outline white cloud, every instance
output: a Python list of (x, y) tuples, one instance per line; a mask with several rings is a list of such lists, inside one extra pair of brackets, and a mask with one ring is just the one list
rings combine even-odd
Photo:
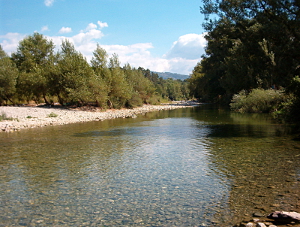
[(97, 29), (97, 25), (93, 23), (91, 23), (85, 28), (87, 29), (80, 31), (82, 32), (91, 30), (96, 29)]
[(185, 34), (187, 35), (180, 36), (178, 40), (174, 42), (172, 47), (170, 50), (164, 57), (168, 59), (177, 58), (189, 59), (191, 60), (195, 59), (199, 59), (204, 52), (204, 47), (206, 46), (206, 42), (205, 37), (204, 39), (205, 34)]
[(176, 72), (182, 74), (188, 75), (192, 73), (192, 71), (197, 64), (200, 60), (202, 58), (194, 59), (177, 58), (173, 58), (168, 60), (169, 66), (169, 72)]
[(68, 33), (72, 32), (72, 29), (69, 27), (62, 27), (59, 31), (59, 33), (63, 34), (64, 33)]
[(74, 35), (76, 36), (71, 37), (74, 42), (76, 45), (80, 45), (85, 44), (91, 42), (96, 42), (95, 39), (99, 39), (103, 37), (104, 35), (100, 30), (94, 29), (92, 29), (86, 32), (79, 32), (81, 33)]
[[(171, 72), (189, 75), (197, 63), (201, 60), (201, 56), (204, 52), (204, 48), (206, 44), (204, 37), (204, 34), (189, 34), (179, 37), (177, 41), (174, 42), (170, 50), (164, 55), (160, 57), (155, 57), (151, 52), (155, 47), (150, 43), (137, 43), (130, 45), (101, 45), (101, 39), (104, 35), (101, 30), (101, 25), (97, 22), (98, 25), (91, 23), (83, 30), (76, 34), (68, 37), (64, 35), (58, 36), (47, 36), (47, 38), (52, 40), (58, 51), (63, 40), (67, 39), (74, 44), (76, 50), (80, 52), (90, 61), (93, 56), (93, 52), (96, 48), (98, 43), (100, 43), (101, 47), (105, 49), (110, 56), (114, 53), (117, 54), (122, 65), (128, 63), (133, 67), (140, 67), (147, 68), (153, 71), (164, 72)], [(8, 33), (5, 35), (0, 36), (0, 43), (5, 51), (9, 54), (16, 51), (19, 41), (23, 39), (26, 36), (16, 33)], [(71, 28), (63, 27), (59, 32), (64, 32), (71, 31)]]
[(12, 53), (17, 51), (17, 49), (19, 42), (20, 41), (26, 36), (18, 33), (8, 33), (5, 35), (0, 35), (0, 44), (5, 52), (9, 55)]
[(100, 28), (108, 27), (108, 24), (105, 22), (98, 21), (97, 24), (98, 24)]
[(49, 30), (48, 26), (43, 26), (41, 29), (42, 32), (46, 31), (50, 31)]
[(45, 0), (44, 3), (47, 7), (48, 7), (52, 6), (55, 0)]

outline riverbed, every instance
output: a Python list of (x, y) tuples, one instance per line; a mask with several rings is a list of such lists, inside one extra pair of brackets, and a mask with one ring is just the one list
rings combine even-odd
[(99, 121), (118, 118), (135, 118), (137, 114), (142, 114), (155, 111), (170, 110), (174, 109), (198, 106), (199, 102), (189, 101), (173, 101), (175, 102), (158, 105), (152, 105), (146, 104), (140, 107), (130, 109), (126, 108), (120, 109), (103, 109), (90, 106), (86, 106), (79, 108), (63, 107), (59, 105), (51, 106), (47, 105), (23, 106), (0, 106), (0, 116), (5, 119), (0, 122), (0, 132), (11, 132), (29, 128), (34, 128), (48, 126), (62, 125), (76, 123)]
[(245, 219), (249, 220), (255, 212), (265, 216), (275, 210), (300, 211), (299, 192), (300, 184), (300, 143), (294, 140), (288, 127), (272, 122), (268, 115), (260, 114), (239, 114), (206, 105), (199, 107), (160, 111), (140, 114), (135, 118), (121, 118), (110, 120), (36, 128), (0, 134), (1, 153), (0, 162), (0, 196), (1, 200), (0, 213), (0, 226), (231, 226)]

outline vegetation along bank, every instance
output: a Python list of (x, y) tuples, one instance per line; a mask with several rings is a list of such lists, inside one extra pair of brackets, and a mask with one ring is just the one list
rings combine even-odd
[(192, 96), (208, 102), (233, 103), (232, 109), (241, 112), (272, 112), (284, 122), (300, 124), (300, 50), (300, 6), (298, 1), (285, 1), (279, 0), (269, 1), (232, 0), (228, 1), (204, 0), (200, 11), (206, 16), (203, 26), (207, 33), (206, 38), (207, 42), (206, 51), (202, 59), (195, 67), (189, 79), (189, 85)]
[(83, 106), (89, 104), (97, 106), (103, 109), (133, 108), (147, 104), (158, 104), (164, 101), (196, 98), (204, 102), (217, 102), (230, 105), (233, 110), (241, 112), (272, 112), (276, 118), (300, 126), (300, 59), (300, 27), (299, 10), (300, 6), (297, 1), (260, 1), (238, 0), (226, 1), (204, 0), (200, 11), (206, 17), (203, 26), (206, 32), (207, 45), (204, 54), (187, 80), (164, 79), (147, 69), (139, 68), (133, 68), (128, 64), (121, 66), (117, 55), (108, 56), (105, 50), (98, 45), (93, 54), (93, 59), (89, 63), (74, 47), (68, 40), (63, 41), (58, 52), (54, 52), (55, 47), (52, 41), (45, 38), (42, 34), (36, 33), (21, 40), (16, 51), (9, 56), (0, 47), (0, 104), (4, 105), (27, 102), (32, 99), (37, 103), (43, 102), (50, 105), (57, 101), (62, 105), (70, 105)]

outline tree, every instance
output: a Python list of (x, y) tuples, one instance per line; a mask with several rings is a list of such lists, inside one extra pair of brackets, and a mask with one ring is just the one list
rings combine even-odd
[(171, 78), (167, 78), (169, 79), (166, 79), (166, 85), (168, 98), (173, 101), (178, 100), (185, 99), (185, 97), (184, 97), (181, 89), (182, 81), (180, 80), (175, 80)]
[(95, 71), (100, 74), (101, 74), (101, 71), (107, 68), (107, 66), (108, 60), (107, 62), (108, 55), (105, 49), (101, 48), (101, 47), (98, 43), (96, 49), (93, 53), (93, 57), (91, 61), (91, 64), (94, 70)]
[(138, 106), (142, 105), (144, 103), (148, 103), (150, 102), (150, 98), (154, 95), (155, 91), (155, 88), (153, 84), (149, 79), (144, 76), (142, 71), (140, 70), (130, 68), (132, 67), (128, 64), (127, 64), (122, 68), (124, 68), (124, 72), (126, 77), (126, 79), (132, 88), (133, 92), (132, 98), (129, 100), (127, 105), (131, 107)]
[(111, 74), (111, 78), (109, 86), (110, 88), (109, 95), (108, 93), (110, 107), (119, 108), (124, 107), (126, 103), (132, 96), (132, 86), (131, 88), (126, 78), (124, 72), (121, 68), (120, 66), (120, 62), (118, 58), (118, 55), (114, 54), (113, 54), (111, 58), (109, 60), (109, 67)]
[(95, 74), (94, 80), (91, 87), (95, 101), (96, 101), (96, 105), (104, 108), (107, 106), (108, 98), (108, 94), (110, 90), (111, 77), (111, 73), (107, 66), (107, 60), (108, 56), (106, 51), (97, 44), (97, 48), (96, 49), (93, 53), (93, 57), (91, 61), (91, 64)]
[(20, 94), (25, 94), (27, 100), (34, 99), (37, 103), (41, 97), (42, 97), (47, 104), (50, 104), (46, 97), (49, 93), (49, 89), (48, 82), (50, 75), (48, 70), (53, 62), (54, 47), (55, 47), (52, 41), (48, 41), (43, 35), (35, 32), (32, 36), (29, 36), (20, 41), (16, 52), (12, 54), (12, 58), (19, 70), (20, 74), (18, 81), (17, 87)]
[(205, 101), (205, 100), (209, 98), (205, 95), (209, 93), (209, 92), (205, 89), (209, 87), (203, 72), (202, 71), (202, 67), (201, 62), (198, 62), (196, 66), (194, 68), (192, 73), (188, 79), (187, 80), (190, 93), (189, 95), (194, 98), (200, 99)]
[(72, 44), (68, 40), (62, 41), (61, 50), (59, 57), (58, 64), (57, 73), (52, 84), (56, 83), (56, 86), (54, 87), (54, 91), (57, 96), (59, 100), (60, 104), (74, 104), (81, 105), (86, 103), (92, 99), (92, 91), (90, 88), (92, 84), (96, 81), (94, 72), (81, 53), (77, 52)]
[(159, 77), (157, 73), (152, 72), (148, 69), (145, 69), (141, 67), (139, 67), (138, 70), (142, 72), (144, 76), (145, 77), (149, 79), (154, 85), (155, 87), (155, 91), (158, 96), (161, 96), (161, 98), (168, 99), (168, 97), (166, 85), (166, 81), (161, 77)]
[(7, 103), (9, 101), (14, 104), (13, 97), (15, 96), (16, 88), (16, 83), (18, 75), (18, 70), (16, 66), (13, 61), (9, 58), (2, 48), (1, 44), (0, 47), (0, 104), (3, 104), (3, 100)]
[(299, 9), (299, 3), (296, 1), (284, 0), (286, 1), (274, 0), (260, 1), (244, 0), (232, 0), (228, 1), (210, 0), (205, 0), (201, 12), (205, 14), (206, 21), (204, 27), (208, 33), (206, 37), (208, 42), (206, 50), (206, 54), (201, 62), (203, 77), (208, 83), (209, 89), (204, 89), (208, 92), (211, 99), (219, 97), (229, 97), (243, 89), (248, 90), (259, 87), (266, 89), (272, 87), (287, 86), (290, 82), (294, 75), (295, 70), (299, 64), (300, 56), (298, 51), (300, 43), (300, 28)]

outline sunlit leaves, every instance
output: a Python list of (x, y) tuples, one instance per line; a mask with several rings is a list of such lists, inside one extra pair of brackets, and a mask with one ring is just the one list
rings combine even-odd
[(12, 103), (14, 101), (12, 99), (15, 94), (16, 90), (16, 84), (18, 75), (18, 71), (15, 65), (2, 49), (1, 44), (0, 47), (0, 104), (4, 101), (9, 101), (9, 99)]
[[(204, 26), (207, 31), (206, 38), (208, 42), (205, 55), (201, 62), (201, 70), (203, 77), (202, 81), (206, 81), (207, 87), (191, 86), (192, 89), (199, 89), (202, 91), (191, 91), (198, 96), (207, 96), (212, 100), (223, 98), (223, 101), (228, 101), (232, 95), (244, 89), (248, 91), (255, 88), (286, 87), (294, 76), (295, 71), (299, 64), (300, 32), (299, 28), (300, 23), (299, 16), (299, 4), (295, 1), (278, 1), (230, 0), (226, 1), (216, 0), (204, 0), (201, 10), (206, 16), (206, 22)], [(194, 72), (192, 77), (196, 78)]]
[[(73, 43), (67, 40), (62, 41), (59, 52), (54, 53), (54, 47), (53, 42), (37, 32), (20, 41), (17, 50), (10, 59), (0, 47), (0, 61), (1, 66), (0, 73), (0, 104), (7, 102), (13, 103), (12, 97), (21, 102), (27, 101), (43, 102), (49, 105), (58, 102), (62, 105), (73, 105), (77, 106), (86, 105), (95, 105), (102, 108), (111, 108), (134, 107), (149, 103), (158, 103), (159, 97), (169, 97), (173, 99), (179, 99), (187, 97), (188, 90), (185, 82), (174, 81), (168, 83), (163, 79), (154, 74), (148, 70), (134, 69), (128, 64), (122, 67), (117, 54), (113, 54), (110, 58), (105, 50), (99, 44), (93, 54), (92, 62), (87, 62), (86, 58), (78, 51), (74, 47)], [(143, 74), (146, 70), (147, 74)]]

